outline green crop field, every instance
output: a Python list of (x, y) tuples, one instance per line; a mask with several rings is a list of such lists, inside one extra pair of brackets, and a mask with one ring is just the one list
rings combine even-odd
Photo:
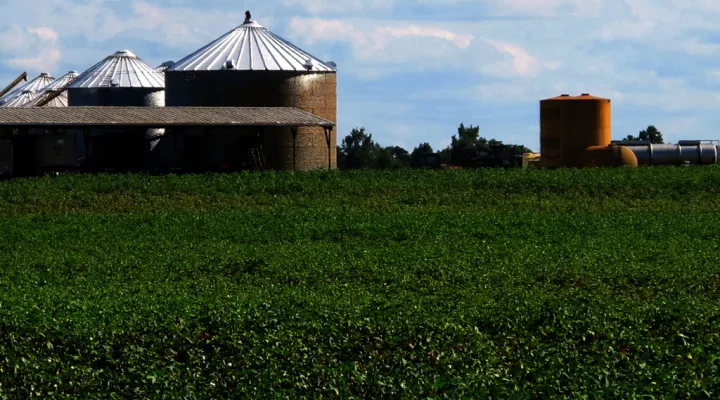
[(381, 171), (164, 176), (126, 175), (68, 176), (0, 181), (0, 399), (51, 398), (254, 398), (508, 398), (531, 399), (574, 398), (720, 398), (720, 167), (539, 171), (535, 170)]

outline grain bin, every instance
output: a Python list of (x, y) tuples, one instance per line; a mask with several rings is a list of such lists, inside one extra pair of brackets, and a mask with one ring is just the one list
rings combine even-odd
[(587, 93), (577, 96), (564, 95), (540, 101), (541, 137), (541, 153), (545, 167), (582, 167), (590, 163), (590, 153), (584, 151), (589, 147), (608, 146), (611, 141), (611, 104), (609, 99), (593, 96)]
[(46, 99), (57, 91), (62, 89), (76, 79), (79, 75), (77, 71), (72, 70), (54, 81), (43, 89), (41, 94), (33, 101), (25, 105), (25, 107), (31, 107), (40, 105), (48, 107), (68, 107), (67, 90), (63, 90), (63, 92), (53, 96), (49, 102), (45, 102)]
[[(157, 72), (129, 50), (120, 50), (109, 56), (78, 76), (68, 87), (68, 106), (132, 106), (163, 107), (165, 102), (164, 91), (165, 83), (163, 74)], [(91, 141), (89, 156), (97, 169), (123, 169), (144, 167), (150, 152), (158, 138), (165, 134), (163, 129), (131, 130), (106, 129), (94, 131)]]
[[(334, 122), (337, 118), (336, 82), (336, 69), (334, 63), (322, 61), (271, 32), (251, 19), (248, 11), (244, 23), (172, 65), (166, 72), (166, 106), (295, 107)], [(187, 154), (195, 156), (197, 161), (205, 167), (233, 162), (246, 156), (250, 148), (262, 146), (269, 168), (293, 170), (293, 137), (291, 128), (265, 128), (259, 138), (257, 131), (246, 129), (216, 130), (191, 148)], [(297, 170), (336, 167), (336, 132), (331, 133), (329, 153), (324, 129), (316, 127), (303, 127), (298, 129), (295, 146)]]
[(12, 96), (6, 100), (3, 100), (2, 104), (0, 104), (0, 107), (22, 107), (27, 104), (31, 102), (38, 97), (39, 93), (31, 90), (23, 90), (23, 91)]
[[(20, 97), (26, 101), (24, 102), (16, 100), (12, 102), (12, 107), (21, 107), (36, 97), (38, 93), (41, 93), (43, 89), (53, 82), (54, 78), (47, 73), (40, 73), (37, 77), (15, 89), (11, 91), (1, 98), (0, 99), (0, 106), (8, 106), (15, 97)], [(28, 92), (33, 92), (34, 96), (28, 96)]]

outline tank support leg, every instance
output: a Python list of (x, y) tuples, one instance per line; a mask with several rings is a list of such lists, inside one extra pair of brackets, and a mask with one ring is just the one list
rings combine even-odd
[(296, 126), (292, 126), (294, 127), (291, 127), (292, 138), (293, 154), (293, 170), (295, 171), (297, 170), (296, 163), (296, 140), (298, 131), (298, 127)]
[(332, 127), (324, 127), (324, 131), (327, 145), (328, 153), (328, 170), (332, 170), (331, 153), (331, 145), (330, 140), (331, 142), (331, 137)]

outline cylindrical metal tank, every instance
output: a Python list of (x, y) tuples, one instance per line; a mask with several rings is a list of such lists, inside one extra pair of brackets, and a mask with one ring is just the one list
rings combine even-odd
[(620, 167), (624, 166), (633, 167), (638, 167), (638, 160), (633, 152), (626, 148), (627, 147), (610, 145), (611, 146), (591, 146), (583, 150), (583, 167)]
[(562, 95), (540, 101), (540, 139), (541, 155), (542, 159), (541, 164), (543, 168), (555, 168), (563, 166), (563, 139), (570, 128), (569, 110), (568, 107), (570, 96), (569, 94), (562, 94)]
[[(322, 61), (291, 44), (250, 19), (248, 12), (246, 22), (171, 66), (166, 73), (166, 106), (224, 106), (247, 107), (296, 107), (331, 121), (337, 121), (336, 69), (334, 63)], [(294, 142), (291, 128), (285, 127), (275, 127), (262, 129), (229, 129), (224, 131), (234, 132), (226, 135), (216, 134), (206, 135), (202, 146), (217, 149), (219, 140), (228, 147), (237, 147), (231, 152), (210, 152), (204, 162), (210, 166), (229, 163), (235, 157), (245, 158), (246, 146), (258, 146), (249, 139), (260, 134), (260, 139), (268, 167), (283, 170), (328, 168), (329, 160), (331, 169), (336, 167), (336, 129), (331, 132), (329, 151), (324, 129), (320, 127), (299, 127)]]
[[(129, 50), (120, 50), (106, 58), (78, 76), (67, 88), (69, 106), (128, 106), (161, 107), (165, 106), (165, 83), (163, 74), (157, 72)], [(88, 153), (95, 167), (101, 169), (118, 169), (143, 168), (151, 159), (151, 153), (157, 141), (164, 133), (164, 129), (104, 129), (93, 131)]]
[(680, 165), (685, 163), (694, 164), (714, 164), (718, 163), (718, 148), (715, 144), (701, 143), (690, 145), (668, 144), (652, 144), (623, 146), (635, 154), (638, 160), (638, 165)]
[[(581, 167), (589, 163), (585, 158), (589, 154), (583, 151), (589, 147), (610, 145), (611, 139), (611, 104), (609, 99), (593, 96), (584, 92), (582, 95), (573, 97), (566, 95), (559, 96), (541, 101), (541, 151), (545, 167)], [(546, 158), (545, 151), (549, 151), (549, 158)]]

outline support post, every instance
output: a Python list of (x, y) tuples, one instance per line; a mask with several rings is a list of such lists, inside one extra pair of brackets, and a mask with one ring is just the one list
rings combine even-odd
[(292, 138), (293, 154), (293, 171), (297, 171), (296, 160), (296, 140), (298, 131), (298, 127), (296, 126), (292, 126), (294, 127), (291, 127)]
[(325, 136), (328, 150), (328, 170), (332, 170), (331, 151), (331, 145), (330, 140), (331, 142), (331, 137), (332, 127), (324, 127)]
[(83, 162), (85, 169), (89, 169), (90, 167), (90, 147), (91, 145), (90, 140), (90, 128), (86, 127), (82, 129), (84, 140), (84, 153), (85, 153)]

